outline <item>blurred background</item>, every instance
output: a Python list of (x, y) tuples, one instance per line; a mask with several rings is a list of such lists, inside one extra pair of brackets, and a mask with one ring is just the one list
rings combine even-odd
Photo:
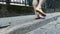
[[(34, 0), (0, 0), (0, 17), (9, 17), (16, 16), (29, 15), (33, 15), (34, 13), (34, 11), (32, 5), (32, 1)], [(48, 13), (59, 12), (60, 12), (60, 0), (46, 0), (46, 2), (41, 6), (44, 8), (42, 8), (44, 12)]]

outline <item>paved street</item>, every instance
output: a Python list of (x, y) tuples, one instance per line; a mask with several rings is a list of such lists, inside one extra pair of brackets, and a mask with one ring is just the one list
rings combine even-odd
[(60, 34), (60, 16), (57, 20), (49, 23), (48, 24), (36, 29), (37, 30), (34, 30), (26, 34)]
[[(0, 18), (0, 27), (2, 26), (6, 26), (8, 25), (19, 24), (17, 23), (22, 24), (28, 22), (34, 21), (35, 19), (35, 15), (29, 15), (25, 16), (21, 16), (13, 17), (4, 18)], [(56, 13), (49, 13), (51, 14), (46, 14), (48, 15), (44, 18), (46, 19), (59, 15), (59, 12), (58, 14)], [(45, 19), (41, 19), (39, 20), (43, 20)]]
[[(45, 19), (39, 19), (39, 20), (37, 20), (37, 22), (36, 22), (36, 20), (35, 20), (35, 16), (34, 15), (30, 15), (29, 16), (27, 15), (27, 16), (8, 17), (8, 18), (2, 18), (0, 19), (0, 25), (5, 26), (5, 25), (11, 25), (8, 27), (0, 29), (0, 32), (1, 34), (4, 34), (5, 32), (8, 32), (8, 31), (13, 29), (14, 32), (14, 28), (16, 28), (17, 29), (17, 26), (16, 25), (18, 25), (18, 27), (20, 26), (21, 28), (22, 24), (31, 24), (33, 26), (32, 24), (34, 24), (34, 23), (32, 23), (34, 20), (36, 23), (40, 21), (43, 21), (45, 20), (57, 16), (57, 15), (60, 15), (60, 13), (47, 13), (47, 16), (45, 17)], [(43, 33), (43, 32), (46, 33), (48, 31), (54, 30), (54, 29), (59, 28), (59, 21), (60, 19), (57, 20), (57, 21), (54, 21), (49, 23), (45, 23), (43, 24), (43, 23), (40, 23), (41, 25), (39, 28), (33, 31), (29, 32), (28, 34), (30, 34), (31, 33), (32, 34), (32, 33), (35, 33), (35, 34), (38, 33), (39, 34), (39, 33)], [(58, 20), (58, 25), (56, 25)], [(44, 25), (43, 27), (42, 25)], [(55, 28), (55, 26), (57, 27)], [(9, 23), (11, 23), (9, 24)], [(47, 24), (45, 25), (45, 24)], [(13, 26), (13, 25), (15, 25)], [(31, 33), (31, 32), (33, 32)], [(19, 24), (19, 25), (18, 25)], [(27, 25), (28, 26), (28, 25)], [(15, 27), (16, 26), (16, 27)], [(58, 29), (57, 29), (58, 30)], [(45, 32), (46, 31), (46, 32)], [(50, 32), (49, 33), (50, 33)]]

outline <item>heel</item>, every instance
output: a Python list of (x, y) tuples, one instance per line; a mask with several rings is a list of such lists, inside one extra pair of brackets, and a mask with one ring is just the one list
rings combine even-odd
[(42, 17), (36, 17), (38, 18), (34, 18), (36, 19), (40, 19)]

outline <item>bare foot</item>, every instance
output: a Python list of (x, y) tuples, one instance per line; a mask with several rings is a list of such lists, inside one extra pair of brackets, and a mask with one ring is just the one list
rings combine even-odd
[(41, 15), (45, 17), (47, 15), (41, 10), (43, 9), (36, 9), (36, 12), (40, 13)]
[(37, 17), (34, 19), (40, 19), (41, 18), (38, 14)]

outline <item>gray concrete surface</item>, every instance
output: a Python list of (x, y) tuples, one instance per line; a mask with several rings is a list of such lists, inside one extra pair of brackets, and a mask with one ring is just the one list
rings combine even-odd
[(37, 30), (34, 30), (26, 34), (60, 34), (60, 17), (55, 21), (51, 22), (46, 25), (36, 29)]
[[(28, 22), (34, 21), (35, 19), (35, 15), (29, 15), (25, 16), (20, 16), (12, 17), (4, 18), (0, 18), (0, 27), (9, 25), (18, 24), (18, 23), (22, 24)], [(51, 14), (47, 14), (46, 18), (44, 18), (46, 19), (59, 15), (59, 12), (58, 14), (56, 13), (49, 13)], [(40, 19), (40, 20), (44, 20), (44, 19)]]
[[(60, 15), (60, 13), (49, 13), (51, 14), (47, 14), (46, 18), (44, 19), (35, 20), (34, 17), (34, 15), (30, 16), (32, 15), (26, 16), (22, 16), (18, 17), (20, 16), (14, 17), (7, 18), (10, 19), (11, 20), (11, 23), (9, 27), (0, 29), (0, 33), (3, 34), (18, 34), (16, 33), (21, 34), (23, 34), (31, 31), (36, 29), (49, 23), (53, 21), (57, 20), (57, 19)], [(8, 19), (9, 23), (10, 21)], [(3, 21), (2, 23), (4, 23)], [(6, 18), (5, 17), (5, 19), (6, 19)], [(7, 21), (6, 21), (6, 22), (7, 22)]]

